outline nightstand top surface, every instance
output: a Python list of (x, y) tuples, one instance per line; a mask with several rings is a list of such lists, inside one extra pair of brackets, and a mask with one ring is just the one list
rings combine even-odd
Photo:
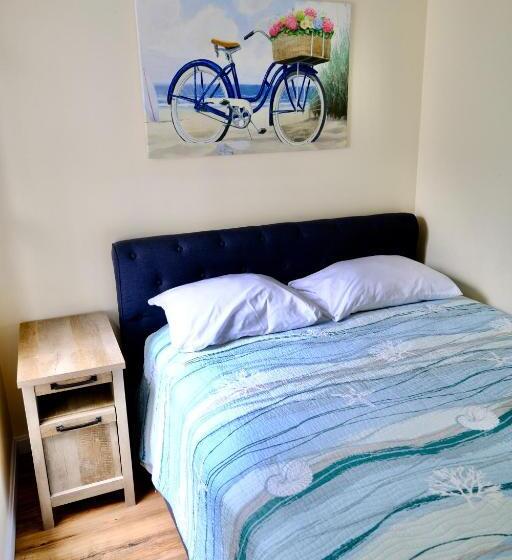
[(18, 387), (32, 386), (55, 381), (78, 374), (93, 374), (125, 367), (125, 362), (107, 316), (104, 312), (97, 312), (66, 317), (21, 323), (19, 331), (17, 381)]

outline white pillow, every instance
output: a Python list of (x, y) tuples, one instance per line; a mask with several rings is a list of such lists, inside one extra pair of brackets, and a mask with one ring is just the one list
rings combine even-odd
[(374, 256), (339, 262), (307, 277), (290, 282), (289, 285), (312, 300), (328, 314), (333, 320), (338, 321), (356, 312), (424, 301), (454, 297), (461, 295), (459, 288), (446, 276), (420, 263), (401, 256)]
[(255, 336), (289, 330), (312, 325), (322, 317), (322, 311), (312, 302), (295, 293), (291, 289), (270, 277), (254, 274), (233, 274), (200, 281), (173, 288), (150, 299), (148, 304), (159, 306), (164, 309), (170, 329), (172, 346), (183, 351), (198, 351), (211, 345), (220, 344), (248, 336)]

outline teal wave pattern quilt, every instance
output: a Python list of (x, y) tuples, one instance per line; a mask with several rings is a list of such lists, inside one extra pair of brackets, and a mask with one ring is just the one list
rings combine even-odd
[(172, 350), (167, 326), (147, 338), (145, 372), (140, 394), (142, 428), (141, 461), (151, 471), (154, 485), (170, 504), (191, 560), (434, 560), (512, 559), (512, 317), (486, 306), (462, 297), (362, 313), (339, 323), (330, 322), (289, 332), (247, 339), (196, 353), (177, 353)]

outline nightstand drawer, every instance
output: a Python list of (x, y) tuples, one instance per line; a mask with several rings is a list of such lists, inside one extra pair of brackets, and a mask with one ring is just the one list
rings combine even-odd
[(54, 506), (83, 498), (85, 487), (100, 487), (104, 481), (110, 491), (114, 485), (122, 489), (122, 475), (116, 419), (115, 406), (109, 406), (80, 413), (61, 416), (43, 422), (40, 427), (48, 476), (51, 499)]
[(112, 382), (112, 372), (110, 371), (92, 375), (80, 376), (69, 378), (64, 381), (57, 382), (39, 385), (35, 387), (35, 392), (36, 396), (42, 396), (44, 395), (60, 393), (78, 388), (85, 387)]

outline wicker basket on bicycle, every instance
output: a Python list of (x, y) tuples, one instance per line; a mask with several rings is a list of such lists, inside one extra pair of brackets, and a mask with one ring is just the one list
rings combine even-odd
[(278, 19), (270, 26), (269, 33), (272, 43), (274, 61), (278, 63), (292, 63), (301, 62), (313, 65), (328, 62), (331, 56), (331, 40), (334, 34), (335, 23), (328, 16), (320, 14), (315, 8), (310, 7), (294, 11)]
[(331, 38), (324, 34), (320, 35), (297, 35), (281, 34), (272, 40), (273, 56), (275, 62), (282, 63), (288, 63), (303, 62), (312, 65), (321, 64), (330, 60), (331, 52)]

